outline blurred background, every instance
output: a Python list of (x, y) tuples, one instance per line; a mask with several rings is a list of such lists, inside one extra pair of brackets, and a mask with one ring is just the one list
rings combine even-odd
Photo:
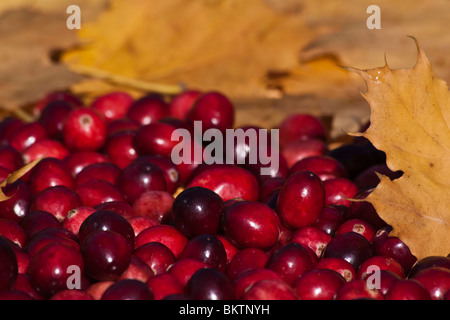
[[(450, 35), (448, 25), (450, 18), (450, 0), (370, 0), (351, 0), (343, 1), (321, 0), (36, 0), (0, 0), (0, 118), (12, 113), (33, 117), (26, 111), (49, 92), (64, 90), (70, 91), (82, 97), (87, 105), (96, 96), (114, 90), (124, 90), (137, 97), (154, 90), (169, 95), (175, 94), (184, 88), (221, 91), (233, 101), (237, 109), (236, 126), (251, 124), (272, 128), (277, 126), (286, 115), (298, 112), (306, 112), (323, 117), (330, 126), (332, 138), (339, 139), (345, 132), (357, 130), (369, 117), (369, 107), (360, 94), (366, 89), (363, 80), (356, 74), (348, 71), (340, 66), (368, 69), (383, 66), (386, 60), (391, 68), (408, 68), (414, 66), (417, 51), (414, 42), (407, 35), (417, 38), (430, 60), (437, 76), (450, 82)], [(81, 29), (68, 30), (66, 23), (70, 15), (66, 11), (69, 5), (78, 5), (81, 13)], [(381, 29), (368, 29), (366, 23), (371, 14), (366, 12), (368, 7), (374, 4), (381, 9)]]

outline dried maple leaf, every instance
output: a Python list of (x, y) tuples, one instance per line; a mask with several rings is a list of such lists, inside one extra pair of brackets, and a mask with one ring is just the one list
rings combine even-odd
[(380, 183), (366, 200), (372, 203), (381, 218), (393, 226), (393, 233), (405, 242), (418, 259), (432, 255), (446, 256), (450, 251), (450, 108), (450, 98), (446, 82), (436, 77), (425, 54), (416, 41), (418, 52), (417, 64), (411, 69), (390, 69), (387, 64), (383, 67), (358, 72), (367, 84), (368, 91), (363, 95), (371, 107), (370, 127), (362, 135), (369, 139), (375, 146), (386, 153), (388, 166), (392, 171), (402, 170), (405, 174), (400, 178), (392, 181), (387, 177), (380, 175)]

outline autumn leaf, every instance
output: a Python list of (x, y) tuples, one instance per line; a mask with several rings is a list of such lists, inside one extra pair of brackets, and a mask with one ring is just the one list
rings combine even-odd
[(366, 200), (372, 203), (381, 218), (393, 227), (393, 234), (403, 240), (418, 259), (432, 255), (446, 256), (450, 250), (450, 103), (447, 83), (436, 77), (429, 61), (422, 49), (416, 41), (418, 52), (417, 62), (412, 69), (391, 69), (387, 64), (383, 67), (358, 72), (367, 83), (367, 92), (363, 95), (371, 107), (370, 126), (362, 135), (367, 138), (379, 149), (385, 151), (389, 168), (394, 171), (400, 170), (404, 172), (401, 178), (391, 181), (388, 177), (380, 176), (380, 183)]

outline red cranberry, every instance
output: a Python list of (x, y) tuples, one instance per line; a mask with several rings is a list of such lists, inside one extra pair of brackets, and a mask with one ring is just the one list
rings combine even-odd
[(78, 194), (68, 188), (64, 186), (53, 186), (45, 189), (38, 194), (34, 199), (31, 205), (31, 210), (37, 210), (46, 211), (52, 213), (59, 221), (63, 220), (69, 211), (78, 207), (82, 206), (82, 201)]
[(216, 165), (218, 166), (213, 166), (195, 175), (187, 186), (187, 188), (197, 186), (210, 189), (220, 195), (224, 201), (236, 198), (241, 198), (250, 201), (257, 201), (259, 197), (259, 186), (256, 177), (248, 171), (242, 168), (229, 165)]
[(124, 201), (109, 201), (94, 206), (93, 208), (97, 210), (98, 211), (104, 211), (102, 210), (112, 211), (122, 216), (127, 219), (129, 219), (136, 216), (137, 214), (134, 210), (132, 206), (128, 203)]
[(0, 166), (7, 169), (11, 171), (15, 171), (20, 168), (24, 165), (24, 161), (20, 152), (14, 148), (10, 146), (1, 146), (0, 149)]
[(10, 145), (17, 150), (21, 152), (28, 147), (40, 140), (46, 139), (48, 137), (47, 132), (44, 126), (39, 122), (32, 122), (22, 125), (15, 133), (10, 140)]
[(256, 248), (245, 248), (235, 254), (228, 264), (227, 271), (227, 275), (231, 280), (235, 280), (237, 278), (246, 271), (259, 268), (264, 268), (269, 258), (268, 254), (264, 251), (260, 249)]
[(53, 158), (43, 158), (31, 171), (28, 183), (30, 186), (32, 191), (35, 195), (47, 188), (60, 185), (65, 186), (72, 189), (75, 185), (74, 179), (72, 176), (64, 167), (62, 160), (57, 159)]
[(127, 279), (133, 279), (138, 280), (144, 282), (146, 282), (149, 278), (154, 276), (154, 272), (152, 270), (143, 260), (138, 257), (132, 254), (131, 258), (130, 263), (128, 267), (122, 274), (119, 278), (118, 280)]
[[(278, 166), (276, 167), (270, 167), (270, 163), (268, 164), (263, 164), (258, 156), (256, 163), (249, 163), (243, 166), (246, 169), (255, 175), (260, 183), (262, 184), (266, 182), (266, 180), (277, 177), (286, 178), (288, 171), (288, 166), (286, 160), (282, 154), (277, 151), (272, 151), (271, 152), (271, 148), (267, 148), (267, 154), (272, 155), (272, 152), (274, 152), (276, 155)], [(262, 172), (263, 169), (268, 170), (268, 172)]]
[(76, 185), (80, 185), (89, 181), (94, 180), (100, 180), (105, 181), (112, 184), (115, 184), (117, 178), (121, 171), (115, 164), (108, 162), (101, 163), (97, 163), (91, 164), (87, 166), (77, 174), (75, 179)]
[(4, 236), (3, 237), (8, 239), (19, 246), (21, 248), (23, 248), (26, 242), (27, 238), (27, 236), (25, 230), (16, 222), (10, 220), (4, 219), (0, 219), (0, 236)]
[(141, 232), (146, 229), (152, 226), (158, 225), (161, 224), (157, 221), (151, 218), (143, 216), (137, 216), (129, 218), (128, 219), (134, 230), (136, 236)]
[(304, 171), (293, 174), (289, 177), (279, 193), (277, 205), (277, 212), (280, 216), (281, 220), (287, 225), (294, 228), (298, 228), (313, 224), (318, 218), (324, 209), (325, 201), (325, 192), (321, 179), (315, 174), (308, 171)]
[(177, 168), (171, 160), (165, 157), (158, 155), (148, 155), (140, 157), (141, 159), (152, 163), (156, 165), (161, 169), (162, 169), (165, 177), (166, 184), (166, 188), (169, 193), (174, 193), (178, 188), (180, 184), (180, 175)]
[(289, 241), (292, 242), (302, 244), (307, 246), (313, 250), (317, 257), (321, 257), (323, 251), (329, 242), (331, 241), (332, 237), (324, 231), (316, 227), (312, 226), (303, 227), (298, 229), (293, 232)]
[(250, 247), (262, 249), (267, 249), (273, 246), (279, 238), (280, 234), (280, 221), (278, 215), (271, 208), (264, 204), (256, 201), (241, 201), (227, 208), (224, 212), (222, 226), (224, 233), (234, 243), (240, 247)]
[(49, 104), (56, 101), (57, 102), (64, 102), (68, 103), (73, 107), (81, 107), (83, 104), (78, 97), (70, 93), (57, 91), (58, 92), (53, 92), (49, 93), (43, 98), (39, 101), (36, 104), (33, 109), (33, 111), (34, 115), (39, 116), (45, 107)]
[(25, 249), (31, 258), (37, 253), (44, 247), (47, 245), (55, 243), (61, 243), (72, 247), (77, 250), (79, 250), (79, 245), (76, 241), (65, 236), (60, 234), (55, 234), (51, 232), (45, 232), (51, 228), (42, 230), (34, 235), (33, 238), (29, 239), (26, 245)]
[(151, 123), (140, 127), (137, 131), (134, 137), (133, 141), (133, 145), (139, 154), (143, 155), (148, 154), (165, 156), (170, 159), (173, 148), (178, 144), (178, 141), (172, 141), (172, 134), (176, 128), (170, 124), (159, 122), (155, 123)]
[(346, 260), (357, 270), (361, 263), (370, 258), (373, 254), (373, 249), (371, 244), (366, 238), (359, 234), (354, 232), (348, 232), (333, 238), (325, 249), (323, 257), (327, 258), (332, 257), (338, 258), (342, 258)]
[(43, 297), (38, 293), (36, 291), (32, 286), (30, 282), (30, 278), (26, 271), (24, 274), (19, 272), (13, 288), (13, 290), (17, 290), (25, 293), (29, 295), (32, 299), (39, 300), (43, 300)]
[(134, 202), (132, 207), (138, 216), (145, 216), (155, 220), (160, 223), (166, 223), (170, 221), (172, 217), (172, 206), (174, 201), (174, 197), (169, 193), (165, 191), (152, 190), (142, 193)]
[(362, 280), (353, 280), (346, 283), (341, 287), (336, 296), (336, 300), (353, 300), (362, 299), (379, 300), (383, 300), (383, 296), (381, 292), (377, 289), (372, 289), (368, 287), (366, 281)]
[(202, 126), (203, 130), (207, 130), (211, 128), (215, 128), (225, 132), (225, 130), (233, 127), (234, 121), (234, 108), (230, 100), (224, 95), (218, 92), (207, 92), (198, 97), (193, 106), (187, 115), (188, 122), (192, 124), (195, 121), (202, 121)]
[(120, 118), (122, 119), (111, 120), (113, 121), (107, 123), (107, 137), (110, 137), (120, 132), (134, 132), (138, 130), (139, 129), (139, 125), (135, 122), (130, 119), (126, 118)]
[(160, 274), (152, 277), (147, 280), (146, 283), (154, 295), (154, 300), (160, 300), (170, 295), (175, 294), (183, 294), (183, 287), (177, 279), (173, 275), (165, 273), (166, 274)]
[(175, 277), (182, 285), (184, 287), (196, 271), (202, 268), (207, 268), (211, 267), (209, 264), (194, 258), (185, 258), (177, 260), (174, 264), (169, 266), (167, 272)]
[(59, 221), (54, 215), (50, 213), (45, 211), (41, 211), (37, 210), (38, 211), (33, 211), (29, 213), (20, 221), (20, 225), (26, 233), (27, 238), (31, 238), (34, 235), (41, 230), (49, 228), (59, 227), (62, 225)]
[(326, 196), (325, 205), (342, 205), (347, 207), (351, 205), (351, 200), (358, 193), (358, 189), (356, 185), (350, 180), (345, 178), (333, 178), (325, 180), (323, 184), (325, 191)]
[(411, 279), (415, 280), (421, 283), (428, 291), (430, 295), (432, 300), (443, 300), (445, 295), (450, 289), (450, 269), (439, 267), (431, 267), (422, 270), (415, 274)]
[(359, 219), (351, 219), (342, 223), (336, 231), (335, 236), (343, 234), (349, 232), (355, 232), (360, 234), (365, 237), (368, 241), (372, 241), (376, 231), (370, 224), (363, 220)]
[(338, 291), (347, 281), (338, 273), (334, 271), (325, 269), (316, 269), (307, 272), (301, 275), (294, 281), (293, 286), (300, 300), (334, 300)]
[(373, 273), (374, 270), (370, 271), (374, 266), (379, 268), (381, 270), (385, 270), (390, 271), (402, 278), (404, 278), (405, 274), (402, 266), (398, 262), (391, 258), (382, 256), (373, 256), (364, 261), (360, 266), (357, 271), (357, 279), (364, 279)]
[(118, 167), (122, 169), (124, 168), (138, 158), (138, 154), (134, 145), (133, 140), (136, 133), (133, 131), (119, 131), (119, 132), (109, 135), (105, 144), (104, 149), (110, 160), (114, 164)]
[(0, 146), (7, 146), (9, 143), (9, 139), (14, 135), (16, 131), (24, 125), (23, 121), (17, 118), (11, 116), (7, 116), (0, 120)]
[(27, 214), (30, 208), (32, 201), (32, 193), (29, 186), (24, 182), (20, 178), (13, 183), (7, 184), (2, 190), (4, 194), (10, 198), (6, 200), (0, 202), (0, 218), (7, 219), (18, 222)]
[(114, 120), (123, 118), (126, 114), (129, 108), (134, 100), (128, 93), (120, 91), (116, 91), (98, 97), (92, 102), (91, 107), (92, 109), (97, 111), (101, 115), (102, 115), (106, 122), (110, 122)]
[(97, 231), (90, 234), (82, 243), (80, 249), (84, 259), (87, 274), (94, 279), (100, 281), (114, 280), (118, 279), (123, 272), (128, 268), (131, 260), (131, 250), (128, 240), (121, 235), (112, 231)]
[(273, 279), (268, 279), (266, 280), (262, 280), (257, 282), (253, 285), (245, 292), (241, 298), (243, 300), (298, 300), (298, 297), (293, 289), (288, 284), (281, 280)]
[(256, 283), (263, 280), (278, 280), (284, 282), (278, 273), (272, 270), (262, 267), (257, 268), (253, 268), (246, 271), (242, 273), (234, 279), (235, 294), (238, 299), (241, 299), (245, 292), (252, 286)]
[(378, 255), (390, 257), (394, 259), (399, 262), (402, 266), (404, 270), (405, 274), (408, 274), (411, 268), (417, 260), (417, 259), (411, 252), (408, 246), (402, 241), (396, 237), (388, 237), (384, 241), (382, 240), (379, 244), (375, 245), (375, 237), (373, 241), (374, 242), (375, 254)]
[[(91, 207), (82, 206), (74, 209), (70, 210), (62, 222), (62, 226), (66, 229), (70, 231), (77, 236), (78, 236), (80, 227), (86, 218), (96, 211), (97, 210)], [(52, 214), (48, 213), (46, 213), (51, 215), (51, 216), (58, 221)]]
[(74, 177), (86, 167), (89, 165), (96, 163), (108, 162), (108, 158), (104, 155), (94, 151), (76, 151), (71, 153), (63, 159), (64, 165), (66, 168), (72, 175)]
[(306, 158), (311, 157), (319, 157), (323, 156), (327, 151), (327, 146), (323, 140), (315, 139), (296, 139), (286, 144), (282, 150), (282, 154), (287, 162), (287, 166), (290, 168), (299, 161)]
[(313, 263), (308, 253), (302, 245), (295, 243), (288, 243), (273, 253), (268, 262), (267, 265), (268, 268), (278, 273), (285, 282), (291, 285), (297, 277), (313, 268)]
[(51, 297), (50, 300), (66, 300), (64, 301), (73, 300), (81, 301), (84, 300), (94, 300), (92, 296), (85, 292), (81, 290), (73, 289), (67, 289), (58, 292)]
[(233, 257), (239, 250), (239, 249), (234, 246), (228, 238), (220, 234), (216, 234), (216, 238), (217, 238), (220, 240), (224, 247), (226, 252), (227, 258), (227, 262), (228, 264)]
[(169, 115), (169, 111), (167, 103), (160, 97), (152, 94), (143, 97), (133, 102), (133, 103), (129, 108), (127, 112), (127, 117), (140, 125), (146, 125), (150, 123), (155, 122)]
[[(381, 292), (384, 297), (386, 294), (393, 285), (398, 281), (402, 279), (402, 278), (398, 276), (398, 275), (390, 271), (381, 269), (378, 274), (379, 275), (374, 275), (376, 274), (372, 273), (372, 278), (362, 279), (364, 280), (368, 283), (376, 288)], [(376, 277), (379, 277), (379, 283), (377, 283)], [(379, 284), (379, 288), (377, 287)]]
[(297, 172), (304, 171), (309, 171), (313, 172), (319, 176), (322, 181), (333, 178), (348, 178), (348, 174), (344, 166), (335, 159), (328, 156), (323, 155), (319, 156), (312, 156), (304, 158), (300, 160), (295, 163), (290, 167), (289, 176)]
[(233, 286), (229, 279), (222, 273), (216, 269), (212, 268), (201, 268), (195, 272), (187, 283), (184, 289), (184, 293), (193, 300), (235, 300), (235, 295)]
[(12, 289), (13, 286), (17, 278), (18, 274), (18, 266), (16, 256), (14, 252), (9, 244), (8, 240), (0, 236), (0, 262), (1, 260), (0, 267), (0, 292)]
[(294, 140), (303, 139), (315, 139), (326, 140), (326, 130), (323, 123), (316, 117), (311, 115), (305, 114), (294, 114), (285, 118), (282, 122), (279, 127), (280, 141), (280, 145), (282, 149), (290, 142)]
[(170, 225), (155, 225), (144, 230), (139, 233), (135, 240), (135, 246), (136, 248), (144, 244), (151, 242), (159, 242), (167, 246), (172, 252), (176, 258), (178, 258), (188, 241), (188, 240), (179, 230), (174, 227)]
[(82, 274), (84, 271), (84, 261), (78, 249), (63, 243), (58, 243), (54, 242), (45, 246), (33, 256), (29, 266), (28, 271), (30, 277), (30, 281), (32, 285), (38, 293), (45, 297), (49, 297), (60, 291), (67, 289), (67, 282), (72, 273), (67, 271), (70, 266), (77, 266)]
[(147, 264), (156, 276), (157, 275), (162, 274), (166, 272), (169, 266), (175, 263), (176, 259), (174, 255), (170, 249), (165, 245), (161, 243), (157, 242), (149, 242), (138, 247), (134, 250), (134, 254)]
[(202, 234), (190, 239), (184, 248), (180, 255), (179, 259), (188, 258), (194, 258), (204, 262), (221, 271), (224, 272), (227, 264), (227, 258), (226, 254), (225, 249), (221, 241), (216, 238), (215, 236), (206, 234)]
[(117, 187), (109, 182), (101, 180), (90, 180), (78, 185), (75, 189), (76, 192), (80, 197), (84, 206), (88, 206), (93, 207), (99, 204), (107, 202), (116, 201), (125, 201), (121, 193)]
[(125, 218), (118, 214), (114, 212), (110, 211), (96, 211), (88, 216), (81, 225), (79, 230), (78, 237), (81, 243), (82, 243), (92, 234), (98, 231), (111, 231), (119, 234), (125, 238), (129, 244), (130, 248), (134, 248), (134, 240), (135, 238), (134, 231), (130, 224)]
[(224, 208), (223, 200), (219, 195), (209, 189), (201, 187), (192, 187), (184, 190), (173, 200), (172, 211), (174, 222), (177, 227), (186, 237), (190, 238), (202, 234), (214, 234), (218, 231)]
[(438, 256), (430, 256), (423, 258), (416, 262), (409, 272), (408, 277), (413, 277), (419, 272), (425, 269), (432, 267), (440, 267), (448, 269), (450, 269), (450, 257)]
[(60, 101), (53, 101), (46, 105), (40, 114), (38, 121), (42, 124), (46, 131), (49, 137), (57, 139), (62, 139), (62, 132), (64, 121), (67, 116), (74, 108), (74, 106), (68, 102), (59, 100)]
[(175, 118), (182, 120), (185, 120), (187, 115), (193, 106), (195, 102), (202, 93), (201, 91), (195, 90), (187, 90), (175, 96), (170, 102), (169, 107), (170, 115)]
[(23, 158), (25, 163), (30, 163), (42, 157), (48, 157), (55, 158), (61, 160), (65, 158), (69, 154), (69, 150), (62, 143), (57, 140), (51, 139), (43, 139), (36, 142), (24, 150), (22, 152)]
[(419, 282), (415, 280), (402, 279), (393, 284), (386, 294), (385, 296), (385, 300), (431, 300), (431, 297), (427, 289)]
[(122, 171), (117, 178), (116, 185), (122, 193), (124, 197), (129, 203), (133, 203), (140, 195), (146, 191), (153, 190), (166, 190), (166, 185), (163, 171), (156, 165), (149, 162), (137, 159), (125, 168)]
[(323, 211), (319, 217), (313, 225), (314, 226), (324, 231), (328, 234), (333, 236), (338, 228), (344, 221), (344, 211), (340, 207), (332, 206), (326, 206)]
[(143, 282), (138, 280), (130, 279), (124, 279), (116, 282), (107, 288), (103, 294), (100, 300), (153, 300), (153, 294), (147, 285)]
[(106, 125), (104, 120), (92, 109), (83, 107), (84, 108), (77, 108), (69, 113), (65, 120), (62, 132), (64, 143), (71, 150), (76, 150), (95, 151), (102, 147), (105, 142), (106, 136)]

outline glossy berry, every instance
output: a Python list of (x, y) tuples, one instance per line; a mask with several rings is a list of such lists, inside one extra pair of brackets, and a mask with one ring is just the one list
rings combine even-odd
[(312, 156), (304, 158), (300, 160), (293, 164), (290, 168), (289, 175), (293, 174), (300, 171), (309, 171), (313, 172), (318, 175), (322, 182), (331, 178), (348, 178), (348, 173), (343, 165), (335, 159), (328, 156), (322, 155), (317, 156)]
[(292, 287), (282, 280), (272, 279), (268, 279), (266, 280), (262, 280), (257, 282), (253, 285), (242, 295), (241, 299), (244, 300), (295, 300), (299, 299)]
[(30, 238), (34, 235), (41, 230), (48, 228), (60, 227), (61, 225), (60, 221), (52, 214), (45, 211), (41, 211), (37, 210), (39, 211), (34, 211), (30, 212), (20, 221), (20, 225), (25, 232), (28, 238)]
[(432, 267), (440, 267), (448, 269), (450, 269), (450, 257), (438, 256), (429, 256), (421, 259), (417, 261), (411, 269), (408, 275), (408, 277), (413, 277), (419, 272), (425, 269)]
[(334, 271), (325, 269), (314, 269), (303, 274), (296, 279), (293, 284), (293, 287), (300, 299), (305, 300), (334, 300), (338, 291), (347, 281), (338, 273)]
[(121, 171), (119, 167), (114, 164), (110, 162), (103, 162), (91, 164), (85, 167), (76, 175), (75, 180), (75, 185), (80, 185), (89, 181), (96, 180), (101, 180), (113, 184), (115, 184), (117, 178)]
[(40, 114), (38, 122), (42, 124), (46, 131), (49, 137), (58, 139), (63, 138), (61, 134), (63, 129), (64, 121), (67, 116), (74, 108), (72, 104), (66, 101), (57, 100), (59, 101), (53, 101), (46, 105)]
[(26, 164), (43, 157), (50, 157), (62, 160), (69, 155), (69, 151), (67, 147), (63, 143), (58, 140), (52, 139), (43, 139), (34, 143), (22, 151), (23, 159), (25, 164)]
[(21, 152), (22, 151), (36, 142), (40, 140), (46, 139), (48, 136), (47, 132), (44, 126), (39, 122), (33, 122), (25, 124), (20, 128), (19, 128), (11, 138), (9, 143), (12, 147)]
[(325, 203), (327, 205), (342, 205), (347, 207), (351, 205), (351, 199), (356, 196), (359, 190), (355, 184), (351, 180), (344, 178), (332, 178), (327, 180), (323, 182), (324, 187), (326, 196)]
[(71, 189), (75, 186), (75, 182), (73, 176), (65, 169), (63, 161), (58, 159), (52, 158), (45, 158), (40, 161), (31, 171), (28, 183), (30, 186), (32, 191), (35, 195), (39, 193), (45, 189), (49, 187), (58, 186), (65, 186)]
[(172, 134), (176, 128), (168, 123), (156, 122), (147, 125), (141, 126), (137, 131), (134, 137), (133, 141), (133, 145), (139, 154), (143, 155), (147, 154), (160, 155), (170, 158), (172, 153), (173, 148), (178, 144), (178, 141), (172, 139)]
[(208, 268), (212, 267), (209, 264), (197, 259), (191, 258), (183, 258), (185, 259), (180, 259), (171, 265), (169, 267), (167, 271), (170, 275), (174, 276), (184, 287), (196, 271), (202, 268)]
[(368, 241), (372, 241), (376, 231), (370, 224), (363, 220), (359, 219), (349, 219), (341, 224), (335, 233), (335, 236), (343, 234), (349, 232), (355, 232), (360, 234), (365, 237)]
[(175, 256), (169, 248), (163, 244), (159, 242), (149, 242), (138, 247), (134, 250), (133, 254), (139, 258), (147, 264), (155, 275), (164, 274), (167, 270), (176, 260)]
[(193, 106), (195, 102), (202, 93), (201, 91), (195, 90), (187, 90), (175, 96), (170, 102), (169, 107), (170, 115), (175, 118), (182, 120), (185, 120), (187, 115)]
[(144, 244), (152, 242), (159, 242), (167, 246), (172, 252), (177, 259), (187, 244), (188, 240), (178, 229), (173, 226), (169, 225), (155, 225), (142, 231), (136, 236), (135, 241), (135, 246), (136, 248)]
[(428, 291), (430, 295), (432, 300), (443, 300), (445, 295), (450, 289), (450, 269), (439, 267), (431, 267), (422, 270), (415, 274), (411, 279), (415, 280), (421, 283)]
[(37, 210), (46, 211), (51, 213), (60, 221), (62, 221), (70, 210), (74, 209), (83, 205), (81, 198), (72, 190), (64, 186), (53, 186), (45, 189), (38, 194), (34, 199), (31, 205), (31, 210)]
[(92, 102), (91, 107), (92, 109), (97, 111), (104, 118), (107, 123), (117, 119), (120, 119), (124, 117), (134, 100), (128, 93), (120, 91), (112, 92), (98, 97)]
[(320, 157), (325, 155), (327, 151), (327, 146), (323, 140), (315, 139), (297, 139), (288, 143), (284, 146), (282, 150), (282, 154), (287, 162), (287, 166), (290, 168), (299, 161), (306, 158), (311, 157)]
[(134, 201), (132, 208), (135, 212), (137, 216), (150, 218), (160, 223), (166, 223), (172, 220), (172, 208), (174, 200), (173, 195), (165, 191), (154, 190), (150, 190), (143, 193)]
[(141, 98), (133, 102), (129, 108), (127, 112), (127, 117), (132, 120), (136, 123), (140, 125), (146, 125), (150, 123), (155, 122), (169, 115), (169, 111), (167, 103), (160, 97), (155, 95), (149, 95)]
[(143, 282), (138, 280), (130, 279), (124, 279), (116, 282), (107, 288), (103, 294), (100, 300), (153, 300), (153, 294), (147, 285)]
[(234, 300), (235, 298), (234, 289), (232, 284), (226, 276), (215, 268), (202, 268), (195, 272), (186, 285), (184, 291), (187, 296), (194, 300)]
[(406, 279), (402, 279), (393, 284), (388, 291), (385, 296), (385, 300), (430, 300), (431, 297), (427, 289), (419, 282), (415, 280)]
[(135, 136), (135, 131), (120, 131), (109, 135), (106, 141), (104, 149), (110, 161), (118, 167), (122, 169), (129, 165), (132, 162), (138, 158), (138, 154), (134, 145), (133, 141)]
[(201, 187), (192, 187), (186, 189), (179, 194), (175, 199), (172, 206), (172, 211), (174, 222), (177, 227), (183, 234), (189, 238), (202, 234), (214, 234), (218, 231), (224, 208), (224, 206), (222, 198), (212, 190)]
[(27, 214), (32, 204), (33, 200), (33, 196), (31, 191), (29, 185), (20, 179), (19, 179), (13, 183), (5, 185), (2, 190), (4, 195), (5, 195), (11, 198), (0, 202), (0, 218), (7, 219), (18, 222)]
[(391, 258), (382, 256), (372, 256), (363, 262), (359, 267), (357, 271), (357, 279), (364, 279), (373, 274), (373, 268), (376, 267), (382, 270), (386, 270), (391, 272), (397, 275), (401, 278), (405, 278), (405, 274), (402, 266), (398, 262)]
[(76, 186), (75, 191), (79, 196), (84, 206), (88, 206), (93, 207), (100, 204), (115, 201), (125, 201), (124, 197), (118, 188), (113, 184), (109, 182), (102, 180), (94, 179), (96, 180), (89, 180)]
[(204, 235), (199, 235), (189, 240), (189, 241), (184, 248), (179, 258), (181, 259), (188, 258), (194, 258), (204, 262), (221, 271), (224, 272), (227, 264), (227, 257), (224, 246), (221, 241), (212, 235), (202, 234)]
[(227, 269), (227, 276), (232, 280), (234, 280), (247, 271), (250, 270), (266, 267), (265, 266), (270, 256), (264, 251), (260, 249), (256, 248), (246, 248), (237, 252), (229, 262)]
[(317, 227), (312, 226), (303, 227), (298, 229), (293, 232), (289, 240), (291, 242), (302, 244), (307, 246), (313, 250), (316, 255), (320, 258), (322, 256), (322, 252), (331, 240), (333, 238), (329, 234), (322, 230)]
[(303, 139), (310, 139), (312, 138), (322, 140), (326, 140), (326, 130), (324, 124), (318, 118), (311, 115), (305, 114), (294, 114), (285, 118), (279, 126), (280, 142), (281, 149), (285, 146), (290, 142), (294, 140)]

